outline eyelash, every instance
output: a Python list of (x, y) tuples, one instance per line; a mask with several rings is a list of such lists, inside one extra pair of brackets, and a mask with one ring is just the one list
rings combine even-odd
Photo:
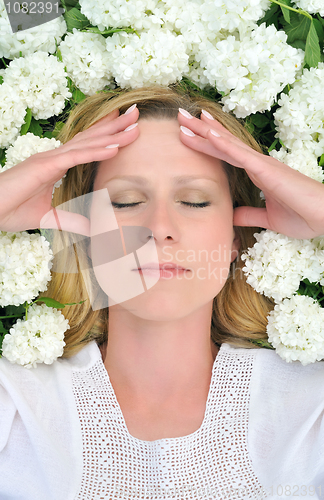
[[(210, 202), (208, 202), (194, 203), (181, 201), (181, 203), (192, 208), (203, 208), (208, 206), (212, 203)], [(130, 203), (120, 203), (112, 202), (112, 205), (113, 207), (118, 209), (128, 207), (132, 207), (140, 204), (142, 202)]]

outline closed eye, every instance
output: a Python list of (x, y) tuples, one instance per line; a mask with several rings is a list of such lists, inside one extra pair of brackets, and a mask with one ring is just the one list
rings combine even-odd
[[(190, 202), (181, 201), (180, 203), (193, 208), (202, 208), (210, 205), (212, 203), (208, 201), (206, 202), (196, 203)], [(142, 203), (143, 202), (125, 203), (120, 203), (112, 202), (112, 206), (117, 209), (125, 208), (129, 207), (133, 207), (138, 205)]]

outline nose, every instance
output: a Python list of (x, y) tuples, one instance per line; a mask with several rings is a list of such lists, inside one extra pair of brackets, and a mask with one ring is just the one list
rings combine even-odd
[(169, 242), (173, 241), (175, 242), (179, 240), (180, 236), (180, 228), (175, 213), (169, 205), (165, 202), (159, 201), (155, 201), (154, 205), (151, 208), (145, 219), (144, 224), (147, 227), (152, 231), (154, 240), (158, 244), (162, 244), (167, 241)]

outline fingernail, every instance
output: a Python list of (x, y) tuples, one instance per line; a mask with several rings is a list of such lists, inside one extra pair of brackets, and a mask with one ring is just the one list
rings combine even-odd
[(183, 126), (180, 126), (181, 131), (186, 135), (192, 137), (196, 136), (195, 135), (191, 130)]
[(203, 109), (202, 110), (202, 114), (208, 118), (209, 119), (214, 120), (213, 116), (207, 111)]
[(126, 110), (125, 115), (130, 113), (136, 108), (137, 104), (136, 103), (134, 104)]
[(185, 117), (190, 119), (194, 118), (190, 113), (185, 110), (181, 108), (179, 108), (179, 112)]
[(128, 131), (134, 129), (136, 126), (137, 128), (138, 123), (135, 123), (127, 127), (124, 131)]
[(106, 148), (115, 148), (119, 147), (119, 144), (113, 144), (106, 146)]
[(220, 134), (218, 134), (215, 130), (211, 129), (210, 130), (211, 134), (215, 136), (216, 137), (221, 137)]

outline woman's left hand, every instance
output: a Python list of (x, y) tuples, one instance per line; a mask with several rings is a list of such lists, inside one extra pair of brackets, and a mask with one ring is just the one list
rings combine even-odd
[[(266, 208), (246, 207), (239, 207), (234, 210), (234, 225), (266, 228), (291, 237), (303, 239), (310, 239), (324, 234), (324, 184), (312, 179), (271, 157), (260, 153), (251, 148), (233, 135), (217, 121), (209, 118), (202, 114), (200, 119), (188, 118), (179, 112), (178, 119), (180, 125), (186, 127), (185, 131), (181, 128), (180, 137), (182, 142), (190, 148), (222, 160), (236, 167), (245, 169), (252, 182), (263, 191), (266, 201)], [(187, 130), (194, 132), (195, 136), (189, 136)], [(218, 136), (211, 134), (212, 129)]]

